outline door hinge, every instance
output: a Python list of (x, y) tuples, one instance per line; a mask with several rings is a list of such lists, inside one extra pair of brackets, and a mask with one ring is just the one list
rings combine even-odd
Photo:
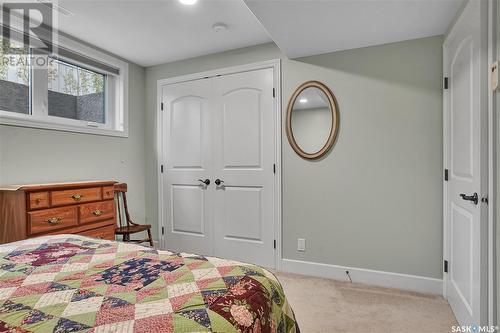
[(164, 227), (161, 228), (162, 235), (164, 235)]
[(275, 239), (273, 243), (274, 249), (276, 249), (276, 241)]
[(273, 94), (273, 98), (275, 98), (275, 88), (273, 88), (273, 93), (272, 91)]
[(449, 177), (449, 171), (450, 170), (446, 169), (444, 171), (444, 180), (447, 181), (448, 181)]
[(444, 77), (444, 89), (448, 89), (448, 80), (449, 82), (448, 78), (449, 77)]
[(446, 260), (444, 260), (443, 267), (444, 272), (447, 273), (448, 273), (449, 267), (448, 261)]
[(161, 107), (161, 111), (163, 111), (164, 108), (163, 103), (163, 101), (160, 106)]
[(162, 164), (160, 168), (161, 169), (161, 173), (165, 172), (164, 171), (164, 167)]
[(273, 164), (273, 173), (276, 174), (276, 164)]

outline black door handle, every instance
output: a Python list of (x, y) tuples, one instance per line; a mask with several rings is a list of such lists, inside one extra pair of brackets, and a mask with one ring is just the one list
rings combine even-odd
[(223, 183), (225, 182), (219, 179), (216, 179), (215, 182), (216, 185), (219, 186)]
[(478, 194), (476, 193), (472, 194), (474, 195), (468, 196), (465, 194), (460, 194), (460, 196), (463, 200), (470, 201), (472, 201), (476, 206), (478, 203)]
[(207, 186), (210, 185), (210, 181), (208, 178), (204, 180), (200, 179), (197, 180), (203, 183)]

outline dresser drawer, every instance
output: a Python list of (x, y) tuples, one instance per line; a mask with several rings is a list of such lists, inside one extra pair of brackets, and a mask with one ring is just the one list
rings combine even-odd
[(67, 207), (48, 209), (38, 211), (30, 212), (29, 211), (28, 215), (30, 230), (30, 234), (42, 233), (77, 225), (78, 224), (77, 217), (77, 206)]
[(101, 190), (100, 186), (95, 188), (87, 188), (67, 190), (57, 191), (51, 191), (51, 198), (52, 206), (58, 206), (77, 203), (101, 200)]
[(28, 200), (29, 208), (30, 210), (34, 209), (47, 208), (49, 207), (49, 193), (47, 192), (34, 192), (28, 194)]
[(80, 223), (87, 223), (99, 220), (110, 219), (114, 217), (114, 200), (104, 201), (100, 202), (85, 204), (79, 206), (80, 219)]
[(115, 240), (115, 236), (114, 232), (115, 228), (114, 224), (109, 226), (103, 227), (95, 229), (88, 230), (80, 232), (77, 234), (84, 236), (96, 238), (110, 240)]
[(104, 187), (102, 188), (103, 192), (103, 200), (114, 199), (114, 187), (112, 186), (107, 186), (109, 187)]

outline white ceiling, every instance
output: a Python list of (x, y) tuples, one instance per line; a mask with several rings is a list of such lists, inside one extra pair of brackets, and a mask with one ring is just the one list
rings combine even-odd
[[(287, 56), (292, 58), (443, 34), (461, 6), (463, 0), (200, 0), (193, 6), (181, 5), (178, 0), (59, 0), (59, 5), (75, 14), (70, 16), (59, 14), (59, 29), (67, 33), (140, 65), (149, 66), (274, 41)], [(211, 26), (218, 22), (226, 23), (228, 30), (216, 33)]]
[[(199, 0), (195, 6), (185, 6), (174, 0), (59, 0), (59, 5), (75, 14), (69, 17), (58, 14), (60, 30), (140, 65), (148, 66), (249, 46), (270, 42), (271, 40), (258, 21), (241, 0)], [(211, 27), (215, 22), (224, 22), (229, 28), (225, 31), (216, 33)]]
[(288, 57), (293, 58), (400, 41), (439, 35), (445, 33), (464, 0), (243, 0), (263, 25), (275, 42)]

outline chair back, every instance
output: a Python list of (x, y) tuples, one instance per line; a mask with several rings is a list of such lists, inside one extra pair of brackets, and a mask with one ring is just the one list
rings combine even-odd
[(126, 196), (127, 188), (127, 183), (119, 183), (114, 185), (115, 203), (117, 207), (117, 221), (119, 227), (124, 227), (129, 225), (130, 219), (128, 209)]

